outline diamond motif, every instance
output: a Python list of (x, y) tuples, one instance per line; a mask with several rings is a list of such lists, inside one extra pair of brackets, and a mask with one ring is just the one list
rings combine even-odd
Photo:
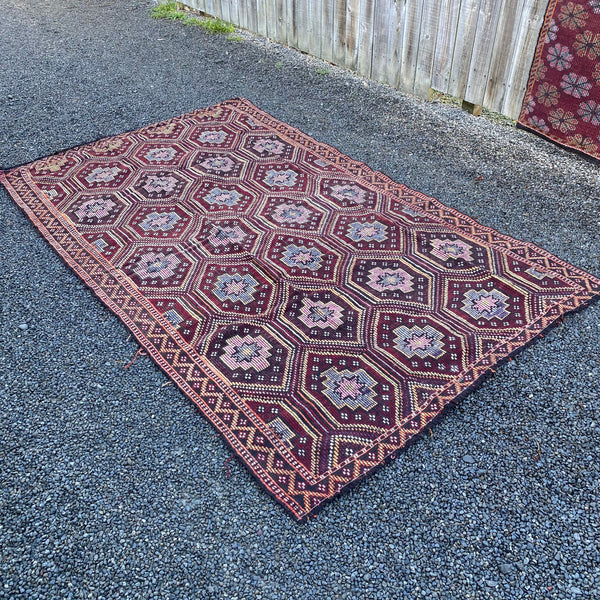
[(99, 221), (103, 219), (109, 215), (111, 211), (116, 205), (114, 201), (109, 196), (96, 196), (98, 197), (93, 197), (81, 204), (75, 213), (81, 220), (86, 219), (93, 219)]
[(280, 155), (284, 153), (285, 147), (282, 142), (278, 140), (267, 138), (259, 138), (252, 143), (252, 148), (256, 151), (262, 154), (262, 153), (270, 155)]
[(371, 288), (379, 292), (399, 290), (403, 292), (409, 292), (413, 290), (413, 277), (401, 268), (392, 269), (388, 268), (375, 267), (369, 271), (368, 284)]
[(475, 319), (483, 318), (488, 320), (495, 319), (503, 319), (509, 316), (510, 312), (507, 305), (508, 296), (496, 289), (489, 290), (472, 290), (467, 291), (464, 295), (463, 310)]
[(179, 215), (175, 212), (160, 212), (162, 213), (153, 212), (148, 214), (142, 223), (140, 223), (140, 227), (145, 231), (168, 231), (172, 229), (180, 219)]
[(357, 222), (351, 223), (347, 236), (356, 242), (365, 241), (376, 241), (381, 242), (387, 239), (386, 229), (387, 229), (386, 225), (375, 221), (376, 222), (365, 222), (367, 223)]
[(405, 326), (397, 327), (394, 331), (394, 345), (396, 349), (409, 358), (416, 356), (420, 358), (424, 358), (428, 357), (437, 358), (444, 354), (442, 338), (443, 334), (428, 325), (423, 328), (416, 326), (409, 328)]
[(316, 272), (321, 266), (323, 255), (317, 248), (308, 248), (304, 246), (298, 246), (294, 244), (290, 244), (285, 248), (281, 259), (284, 264), (291, 267), (306, 268)]
[(210, 204), (222, 205), (230, 207), (235, 206), (239, 201), (241, 197), (241, 194), (235, 190), (227, 190), (216, 187), (210, 191), (210, 193), (203, 198)]
[(213, 247), (217, 248), (221, 246), (226, 246), (230, 244), (240, 244), (248, 235), (238, 226), (227, 226), (215, 225), (211, 231), (208, 241)]
[(291, 203), (292, 202), (284, 202), (276, 207), (272, 215), (273, 220), (281, 224), (286, 223), (304, 224), (310, 221), (311, 211), (304, 206)]
[(326, 303), (319, 301), (314, 301), (309, 297), (304, 297), (300, 313), (299, 318), (307, 327), (311, 328), (316, 326), (322, 329), (330, 328), (335, 330), (343, 324), (343, 308), (334, 302), (330, 301)]
[(263, 371), (269, 367), (269, 358), (271, 355), (270, 351), (272, 347), (264, 337), (247, 335), (242, 338), (238, 334), (229, 340), (224, 349), (221, 359), (231, 370), (241, 369), (245, 371), (252, 369), (257, 372)]
[(232, 171), (235, 166), (235, 162), (227, 156), (218, 156), (214, 157), (208, 158), (199, 164), (208, 170), (211, 170), (220, 173), (228, 173)]
[(461, 259), (469, 262), (474, 260), (471, 251), (473, 247), (461, 240), (445, 240), (436, 238), (431, 240), (433, 248), (431, 252), (434, 255), (443, 260), (450, 259)]
[(176, 150), (171, 147), (156, 147), (147, 152), (144, 156), (148, 161), (158, 163), (167, 162), (171, 160), (176, 154)]
[(225, 140), (227, 136), (226, 132), (219, 130), (210, 130), (202, 132), (198, 138), (200, 142), (210, 144), (220, 144)]
[(254, 294), (259, 283), (256, 279), (249, 274), (242, 275), (238, 273), (230, 274), (224, 273), (218, 277), (213, 291), (216, 296), (223, 301), (241, 302), (244, 304), (250, 304), (254, 299)]
[(84, 179), (89, 183), (106, 183), (114, 181), (115, 179), (121, 171), (120, 167), (113, 166), (115, 167), (97, 167), (89, 174)]
[(349, 184), (347, 185), (335, 185), (331, 187), (331, 195), (340, 201), (348, 201), (355, 204), (363, 204), (366, 199), (366, 192), (360, 186)]
[(181, 261), (175, 254), (165, 254), (161, 252), (148, 252), (142, 255), (133, 271), (140, 279), (154, 279), (159, 278), (163, 280), (167, 279), (175, 274), (175, 270)]
[(264, 181), (270, 186), (279, 186), (292, 187), (296, 184), (297, 175), (294, 171), (290, 169), (282, 170), (271, 169), (267, 171), (266, 176)]
[(338, 371), (332, 367), (323, 373), (324, 381), (324, 393), (335, 406), (339, 409), (346, 407), (353, 411), (361, 408), (368, 411), (375, 407), (377, 403), (374, 399), (375, 393), (374, 388), (377, 382), (362, 369), (352, 372), (348, 370)]

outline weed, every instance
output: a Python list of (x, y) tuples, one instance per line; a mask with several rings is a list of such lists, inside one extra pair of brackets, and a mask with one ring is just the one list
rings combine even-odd
[(187, 12), (179, 9), (176, 0), (168, 0), (154, 7), (151, 12), (151, 16), (156, 19), (160, 19), (177, 20), (188, 26), (196, 26), (201, 28), (210, 33), (216, 33), (231, 34), (235, 32), (234, 26), (220, 19), (206, 18), (200, 18), (187, 14)]
[(220, 19), (206, 19), (202, 20), (194, 18), (195, 23), (192, 23), (202, 28), (211, 33), (231, 34), (235, 32), (235, 29), (233, 25), (224, 21)]
[(237, 42), (243, 41), (244, 38), (242, 36), (236, 35), (231, 35), (227, 37), (228, 41)]
[(153, 18), (158, 19), (165, 18), (163, 19), (177, 20), (181, 19), (184, 15), (183, 11), (179, 11), (175, 0), (169, 0), (166, 2), (160, 3), (152, 9), (151, 14)]
[(282, 67), (282, 63), (280, 62), (278, 62), (275, 64), (276, 68), (281, 69)]
[(316, 73), (320, 75), (326, 75), (330, 73), (329, 69), (326, 68), (316, 69)]

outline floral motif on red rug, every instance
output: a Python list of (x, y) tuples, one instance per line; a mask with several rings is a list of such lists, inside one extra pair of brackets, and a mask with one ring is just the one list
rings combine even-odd
[(518, 124), (521, 127), (548, 138), (554, 142), (600, 160), (600, 0), (550, 0), (540, 35)]
[(2, 176), (3, 183), (43, 235), (102, 301), (124, 321), (146, 350), (211, 421), (264, 487), (299, 519), (305, 518), (336, 494), (390, 458), (427, 427), (451, 403), (485, 376), (495, 365), (528, 343), (565, 313), (580, 308), (600, 293), (600, 281), (533, 245), (499, 234), (441, 203), (397, 183), (266, 114), (245, 99), (235, 99), (155, 125), (69, 150), (15, 169)]

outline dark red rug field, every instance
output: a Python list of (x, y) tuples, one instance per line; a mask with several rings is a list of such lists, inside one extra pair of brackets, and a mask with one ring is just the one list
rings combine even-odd
[(543, 136), (559, 144), (600, 160), (600, 0), (591, 0), (576, 2), (565, 0), (550, 0), (538, 43), (518, 125)]
[(264, 113), (244, 99), (236, 99), (136, 131), (69, 150), (12, 170), (2, 177), (3, 183), (48, 241), (109, 308), (121, 318), (148, 352), (215, 426), (264, 487), (299, 519), (309, 516), (327, 500), (393, 456), (424, 429), (452, 402), (473, 386), (498, 363), (527, 344), (566, 312), (578, 309), (600, 293), (600, 281), (531, 244), (506, 237), (425, 196), (393, 181)]

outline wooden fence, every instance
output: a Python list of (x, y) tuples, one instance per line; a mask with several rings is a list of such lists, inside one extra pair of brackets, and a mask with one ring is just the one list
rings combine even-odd
[(310, 54), (421, 97), (428, 97), (432, 88), (514, 118), (518, 116), (535, 48), (548, 0), (184, 0), (189, 6)]

